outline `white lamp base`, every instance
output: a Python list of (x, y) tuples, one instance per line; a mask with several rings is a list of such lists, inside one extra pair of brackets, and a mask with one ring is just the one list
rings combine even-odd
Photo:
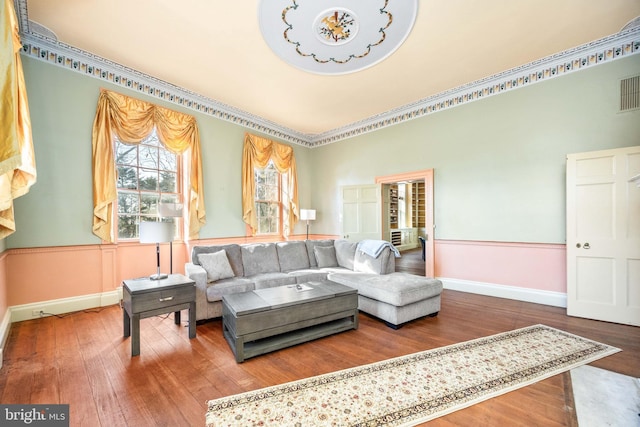
[(152, 280), (160, 280), (165, 279), (169, 276), (166, 274), (154, 274), (149, 277), (151, 281)]

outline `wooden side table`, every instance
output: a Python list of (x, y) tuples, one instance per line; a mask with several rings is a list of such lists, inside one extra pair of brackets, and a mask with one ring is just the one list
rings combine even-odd
[(123, 280), (123, 313), (124, 337), (131, 337), (131, 355), (136, 356), (140, 354), (140, 319), (163, 314), (174, 312), (175, 324), (180, 324), (180, 310), (189, 309), (189, 339), (196, 338), (195, 287), (195, 282), (184, 275), (178, 274), (171, 274), (166, 279), (152, 280), (147, 278)]

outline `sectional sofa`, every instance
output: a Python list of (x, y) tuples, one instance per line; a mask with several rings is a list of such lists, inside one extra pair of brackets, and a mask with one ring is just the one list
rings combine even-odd
[(384, 320), (389, 326), (398, 327), (415, 318), (438, 314), (440, 307), (440, 298), (442, 283), (438, 280), (403, 273), (395, 272), (395, 255), (393, 246), (381, 246), (374, 256), (364, 252), (361, 245), (343, 240), (308, 240), (271, 243), (212, 245), (194, 246), (191, 251), (191, 259), (185, 266), (185, 272), (196, 284), (196, 320), (222, 317), (222, 297), (226, 294), (245, 292), (257, 289), (289, 285), (328, 279), (358, 289), (359, 309)]

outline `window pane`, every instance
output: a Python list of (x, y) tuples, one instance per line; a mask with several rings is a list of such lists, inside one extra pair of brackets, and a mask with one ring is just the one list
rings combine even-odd
[(139, 149), (140, 161), (140, 166), (149, 168), (158, 169), (158, 164), (159, 150), (157, 147), (153, 147), (146, 145), (140, 145)]
[(267, 218), (259, 218), (258, 223), (258, 233), (261, 234), (269, 233), (269, 219)]
[(122, 213), (133, 214), (137, 215), (139, 211), (139, 197), (138, 193), (130, 193), (120, 192), (118, 195), (118, 213)]
[(269, 213), (267, 214), (271, 217), (275, 217), (277, 219), (279, 216), (279, 205), (275, 203), (273, 203), (268, 205), (269, 209)]
[(170, 171), (177, 172), (177, 155), (167, 150), (159, 150), (159, 161), (160, 169)]
[(123, 166), (118, 166), (117, 170), (118, 176), (117, 187), (125, 189), (137, 189), (138, 183), (137, 168), (133, 167)]
[(160, 191), (163, 192), (173, 192), (173, 193), (177, 192), (177, 184), (176, 173), (170, 172), (164, 172), (164, 171), (160, 173)]
[(278, 181), (278, 179), (277, 172), (270, 171), (272, 172), (268, 173), (266, 181), (269, 185), (277, 185)]
[(140, 216), (140, 221), (143, 222), (156, 222), (157, 220), (157, 216), (153, 215), (154, 216)]
[(155, 128), (154, 131), (144, 140), (143, 141), (144, 144), (159, 147), (161, 146), (161, 144), (158, 137)]
[(157, 215), (157, 206), (159, 198), (159, 194), (147, 193), (141, 193), (141, 203), (140, 214), (146, 214)]
[(140, 184), (140, 189), (145, 190), (158, 191), (158, 170), (140, 169), (140, 176), (139, 180)]
[(270, 186), (268, 187), (267, 188), (267, 200), (276, 201), (280, 200), (279, 199), (278, 192), (278, 188), (275, 186)]
[(138, 232), (137, 227), (137, 216), (131, 215), (118, 215), (118, 237), (124, 239), (133, 238), (137, 237)]
[(115, 163), (117, 164), (137, 166), (137, 146), (133, 145), (127, 145), (123, 143), (119, 142), (116, 145), (116, 154)]
[(278, 218), (276, 218), (272, 217), (271, 219), (270, 217), (270, 233), (278, 233), (278, 224), (279, 226)]
[(257, 206), (257, 215), (259, 218), (264, 217), (266, 217), (268, 212), (268, 205), (265, 203), (257, 203), (256, 208)]

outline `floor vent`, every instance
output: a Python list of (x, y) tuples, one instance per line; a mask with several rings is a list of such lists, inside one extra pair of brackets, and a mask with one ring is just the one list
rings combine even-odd
[(628, 78), (621, 81), (620, 104), (620, 111), (627, 111), (636, 109), (640, 108), (640, 76), (636, 76), (634, 77)]

